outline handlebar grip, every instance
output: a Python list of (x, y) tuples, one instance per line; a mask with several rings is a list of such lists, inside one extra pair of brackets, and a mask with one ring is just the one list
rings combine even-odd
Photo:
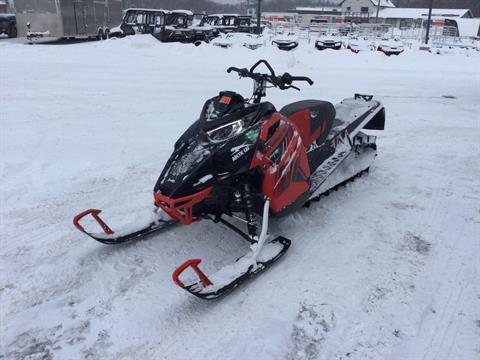
[(240, 72), (240, 69), (235, 67), (230, 67), (227, 69), (227, 73), (231, 73), (231, 71)]
[(313, 80), (309, 79), (311, 78), (300, 76), (291, 76), (291, 80), (294, 81), (305, 81), (309, 83), (309, 85), (313, 85), (314, 84)]
[(240, 77), (248, 77), (250, 73), (249, 73), (248, 69), (244, 68), (240, 69), (235, 67), (231, 67), (227, 69), (227, 73), (231, 73), (229, 72), (234, 71), (238, 73)]

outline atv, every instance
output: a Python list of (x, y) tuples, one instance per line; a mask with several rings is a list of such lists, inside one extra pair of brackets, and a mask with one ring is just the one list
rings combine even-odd
[[(200, 259), (189, 259), (173, 272), (173, 280), (177, 285), (196, 296), (205, 299), (213, 299), (225, 295), (246, 280), (255, 276), (267, 269), (287, 252), (291, 244), (290, 239), (268, 233), (269, 217), (280, 217), (308, 205), (322, 195), (367, 171), (376, 157), (376, 137), (364, 133), (361, 129), (384, 130), (385, 110), (381, 103), (368, 95), (356, 95), (334, 106), (329, 102), (318, 100), (298, 101), (285, 106), (279, 112), (271, 102), (263, 101), (267, 87), (300, 90), (293, 83), (301, 81), (314, 85), (309, 77), (295, 76), (285, 73), (278, 77), (267, 61), (261, 59), (249, 69), (232, 67), (226, 71), (236, 73), (242, 78), (251, 78), (254, 83), (253, 95), (249, 101), (234, 91), (223, 91), (205, 103), (199, 117), (175, 143), (173, 152), (153, 189), (155, 203), (150, 224), (133, 231), (123, 230), (115, 232), (102, 220), (99, 209), (90, 209), (76, 216), (73, 221), (77, 229), (103, 244), (117, 244), (140, 239), (180, 224), (185, 225), (207, 219), (230, 229), (250, 244), (250, 252), (208, 277), (199, 267)], [(102, 227), (103, 233), (88, 232), (80, 222), (89, 214)], [(195, 280), (184, 280), (187, 268)], [(266, 67), (266, 72), (256, 72), (261, 65)]]

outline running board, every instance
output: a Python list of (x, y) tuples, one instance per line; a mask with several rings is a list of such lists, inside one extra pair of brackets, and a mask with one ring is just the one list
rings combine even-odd
[(361, 132), (354, 140), (351, 151), (337, 163), (334, 169), (321, 179), (317, 179), (317, 186), (307, 201), (313, 200), (322, 194), (330, 190), (361, 173), (368, 169), (374, 161), (377, 154), (376, 150), (375, 137), (366, 135)]

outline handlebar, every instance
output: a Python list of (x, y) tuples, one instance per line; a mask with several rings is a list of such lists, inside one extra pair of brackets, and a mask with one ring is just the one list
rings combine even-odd
[(250, 73), (254, 73), (253, 72), (259, 65), (263, 64), (267, 67), (270, 72), (270, 75), (273, 77), (275, 77), (275, 73), (273, 69), (269, 63), (265, 60), (261, 59), (263, 60), (260, 60), (256, 63), (250, 68)]
[[(255, 81), (268, 82), (277, 87), (283, 90), (291, 88), (298, 90), (300, 89), (291, 84), (295, 81), (306, 81), (309, 85), (313, 85), (315, 83), (310, 78), (302, 76), (293, 76), (288, 73), (285, 73), (281, 76), (276, 76), (274, 71), (270, 64), (265, 60), (260, 60), (249, 69), (244, 68), (230, 67), (227, 69), (227, 73), (231, 73), (233, 71), (238, 73), (240, 77), (247, 77), (251, 78)], [(267, 68), (269, 70), (270, 74), (255, 73), (254, 71), (260, 64), (264, 64)]]

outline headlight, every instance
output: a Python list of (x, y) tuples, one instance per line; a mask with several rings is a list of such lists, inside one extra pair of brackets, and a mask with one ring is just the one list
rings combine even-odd
[(207, 131), (207, 136), (210, 142), (217, 143), (225, 141), (230, 139), (238, 135), (243, 131), (244, 127), (244, 122), (241, 120), (237, 120), (237, 121), (221, 126), (213, 130)]

